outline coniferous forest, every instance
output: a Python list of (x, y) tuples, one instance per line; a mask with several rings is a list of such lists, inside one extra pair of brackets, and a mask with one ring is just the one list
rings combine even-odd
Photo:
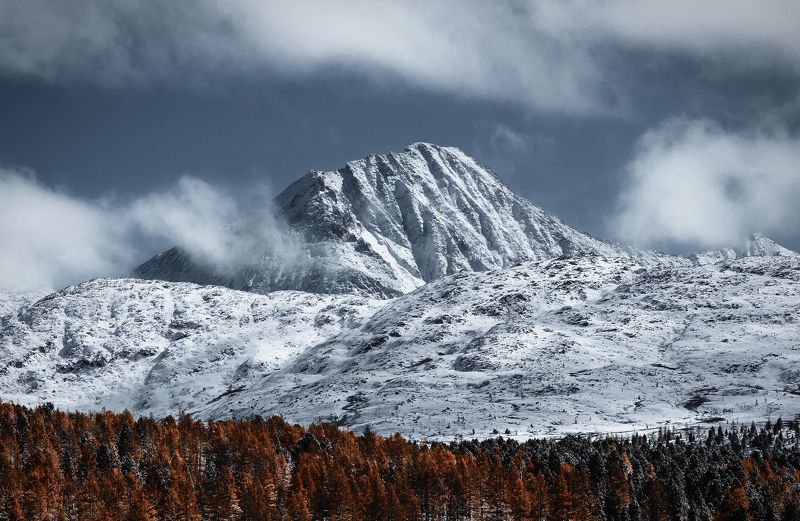
[(380, 437), (368, 431), (360, 436), (329, 425), (295, 426), (279, 418), (201, 422), (187, 416), (137, 419), (128, 413), (64, 413), (47, 404), (33, 409), (0, 402), (0, 520), (156, 520), (442, 520), (635, 519), (800, 520), (800, 451), (797, 422), (779, 420), (756, 429), (756, 425), (677, 432), (663, 430), (650, 436), (636, 435), (628, 439), (568, 437), (557, 440), (532, 440), (522, 443), (506, 439), (429, 444), (409, 441), (399, 436)]

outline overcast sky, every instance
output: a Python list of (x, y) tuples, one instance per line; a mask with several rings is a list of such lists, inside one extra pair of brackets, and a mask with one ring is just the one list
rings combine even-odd
[(642, 1), (371, 1), (119, 0), (0, 0), (0, 273), (0, 286), (60, 285), (98, 275), (116, 274), (174, 242), (214, 236), (219, 226), (311, 169), (332, 169), (369, 154), (398, 151), (416, 140), (458, 146), (495, 170), (514, 189), (569, 224), (598, 236), (676, 252), (740, 244), (750, 232), (763, 232), (792, 249), (800, 249), (800, 6), (796, 0)]

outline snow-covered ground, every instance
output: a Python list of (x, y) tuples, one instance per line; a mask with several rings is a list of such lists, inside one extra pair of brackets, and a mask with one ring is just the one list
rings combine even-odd
[(4, 316), (16, 310), (25, 305), (30, 304), (51, 293), (53, 289), (30, 289), (26, 290), (14, 289), (0, 288), (0, 317)]
[(334, 296), (285, 291), (262, 295), (213, 286), (125, 279), (96, 279), (52, 294), (0, 319), (0, 399), (29, 403), (49, 401), (61, 407), (83, 409), (129, 409), (141, 414), (165, 415), (204, 407), (225, 393), (247, 386), (251, 378), (273, 371), (308, 347), (346, 328), (355, 327), (383, 303), (352, 295)]
[(139, 414), (166, 415), (185, 410), (204, 418), (277, 414), (301, 423), (327, 419), (357, 429), (369, 424), (380, 433), (400, 432), (408, 436), (440, 439), (508, 432), (519, 437), (593, 431), (622, 431), (720, 418), (733, 422), (792, 416), (800, 412), (800, 257), (750, 257), (700, 267), (647, 266), (623, 258), (583, 256), (531, 262), (486, 272), (464, 272), (441, 278), (391, 302), (289, 291), (261, 295), (211, 286), (153, 281), (98, 279), (55, 293), (0, 319), (0, 398), (24, 402), (51, 401), (61, 407), (82, 409), (127, 408)]
[(800, 258), (750, 258), (712, 266), (677, 268), (668, 266), (644, 268), (629, 260), (592, 256), (534, 262), (503, 270), (458, 274), (440, 279), (385, 306), (360, 328), (344, 331), (328, 341), (305, 351), (295, 360), (240, 394), (223, 400), (204, 415), (283, 414), (288, 420), (306, 423), (325, 418), (357, 429), (367, 425), (382, 433), (398, 432), (415, 437), (452, 439), (456, 435), (490, 436), (495, 430), (522, 437), (593, 431), (620, 431), (722, 418), (735, 421), (793, 416), (800, 412)]

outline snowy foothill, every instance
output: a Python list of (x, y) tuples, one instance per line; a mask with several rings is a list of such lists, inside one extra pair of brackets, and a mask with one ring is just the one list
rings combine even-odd
[(652, 428), (794, 417), (800, 406), (800, 258), (750, 258), (702, 268), (661, 266), (645, 268), (629, 260), (590, 256), (530, 262), (513, 268), (448, 276), (386, 305), (358, 329), (347, 330), (301, 354), (295, 361), (264, 377), (256, 386), (218, 405), (209, 415), (279, 414), (303, 424), (323, 419), (358, 429), (369, 425), (376, 431), (429, 439), (508, 434), (521, 438), (582, 432), (633, 432)]
[(0, 387), (3, 399), (27, 403), (51, 402), (62, 408), (92, 410), (103, 408), (162, 416), (204, 407), (233, 390), (246, 387), (251, 379), (277, 368), (308, 347), (345, 328), (357, 327), (382, 302), (351, 295), (336, 296), (284, 291), (261, 295), (214, 286), (127, 279), (96, 279), (47, 296), (0, 318)]

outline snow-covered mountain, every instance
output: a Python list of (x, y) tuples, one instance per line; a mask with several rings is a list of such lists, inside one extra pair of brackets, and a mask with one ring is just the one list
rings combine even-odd
[(750, 257), (704, 266), (643, 265), (626, 258), (585, 255), (528, 262), (509, 268), (444, 276), (400, 298), (381, 302), (354, 295), (327, 295), (283, 290), (264, 295), (212, 286), (126, 279), (97, 279), (53, 294), (0, 318), (0, 398), (22, 402), (50, 401), (68, 409), (127, 408), (138, 414), (166, 415), (185, 410), (204, 418), (275, 414), (303, 423), (324, 419), (357, 429), (369, 424), (378, 432), (444, 439), (459, 435), (491, 436), (495, 430), (521, 436), (593, 431), (618, 431), (719, 419), (744, 421), (797, 414), (800, 401), (800, 256)]
[(225, 393), (247, 385), (250, 379), (274, 370), (309, 347), (342, 330), (356, 327), (383, 303), (353, 295), (332, 296), (289, 291), (261, 295), (213, 286), (125, 279), (96, 279), (52, 294), (0, 318), (0, 399), (22, 402), (50, 401), (62, 407), (85, 409), (129, 409), (142, 414), (165, 415), (206, 406)]
[(206, 417), (280, 413), (289, 419), (305, 423), (323, 419), (358, 429), (368, 424), (378, 432), (447, 439), (457, 435), (490, 435), (496, 430), (522, 436), (594, 431), (626, 431), (661, 425), (727, 420), (748, 421), (780, 416), (792, 417), (800, 411), (800, 258), (783, 257), (777, 266), (771, 258), (752, 257), (725, 264), (697, 267), (641, 266), (630, 260), (592, 255), (532, 262), (512, 268), (444, 277), (388, 304), (359, 328), (347, 330), (305, 351), (292, 362), (240, 393), (199, 412)]
[(205, 265), (178, 247), (162, 253), (136, 268), (132, 275), (144, 278), (214, 284), (263, 293), (278, 289), (291, 289), (325, 293), (359, 293), (371, 296), (396, 297), (440, 277), (464, 270), (481, 271), (510, 266), (523, 261), (589, 253), (634, 258), (642, 262), (684, 263), (685, 259), (656, 254), (602, 241), (570, 227), (513, 192), (495, 174), (456, 148), (417, 143), (396, 154), (372, 155), (331, 172), (312, 171), (291, 185), (273, 201), (277, 215), (302, 244), (302, 254), (288, 261), (274, 258), (271, 245), (259, 261), (224, 274)]
[[(369, 424), (379, 432), (445, 439), (460, 435), (491, 436), (496, 431), (523, 436), (581, 431), (622, 431), (668, 424), (790, 416), (800, 413), (800, 256), (761, 235), (753, 235), (743, 247), (681, 257), (641, 251), (596, 239), (573, 229), (512, 192), (496, 176), (457, 149), (416, 143), (398, 154), (373, 155), (332, 172), (311, 172), (290, 186), (273, 201), (291, 248), (272, 242), (229, 269), (214, 268), (176, 247), (138, 267), (132, 279), (97, 279), (44, 296), (29, 294), (0, 295), (0, 399), (27, 403), (49, 401), (66, 408), (93, 409), (104, 407), (160, 416), (186, 410), (201, 418), (275, 414), (303, 423), (324, 419), (357, 429)], [(239, 233), (260, 224), (256, 215), (237, 223)]]

